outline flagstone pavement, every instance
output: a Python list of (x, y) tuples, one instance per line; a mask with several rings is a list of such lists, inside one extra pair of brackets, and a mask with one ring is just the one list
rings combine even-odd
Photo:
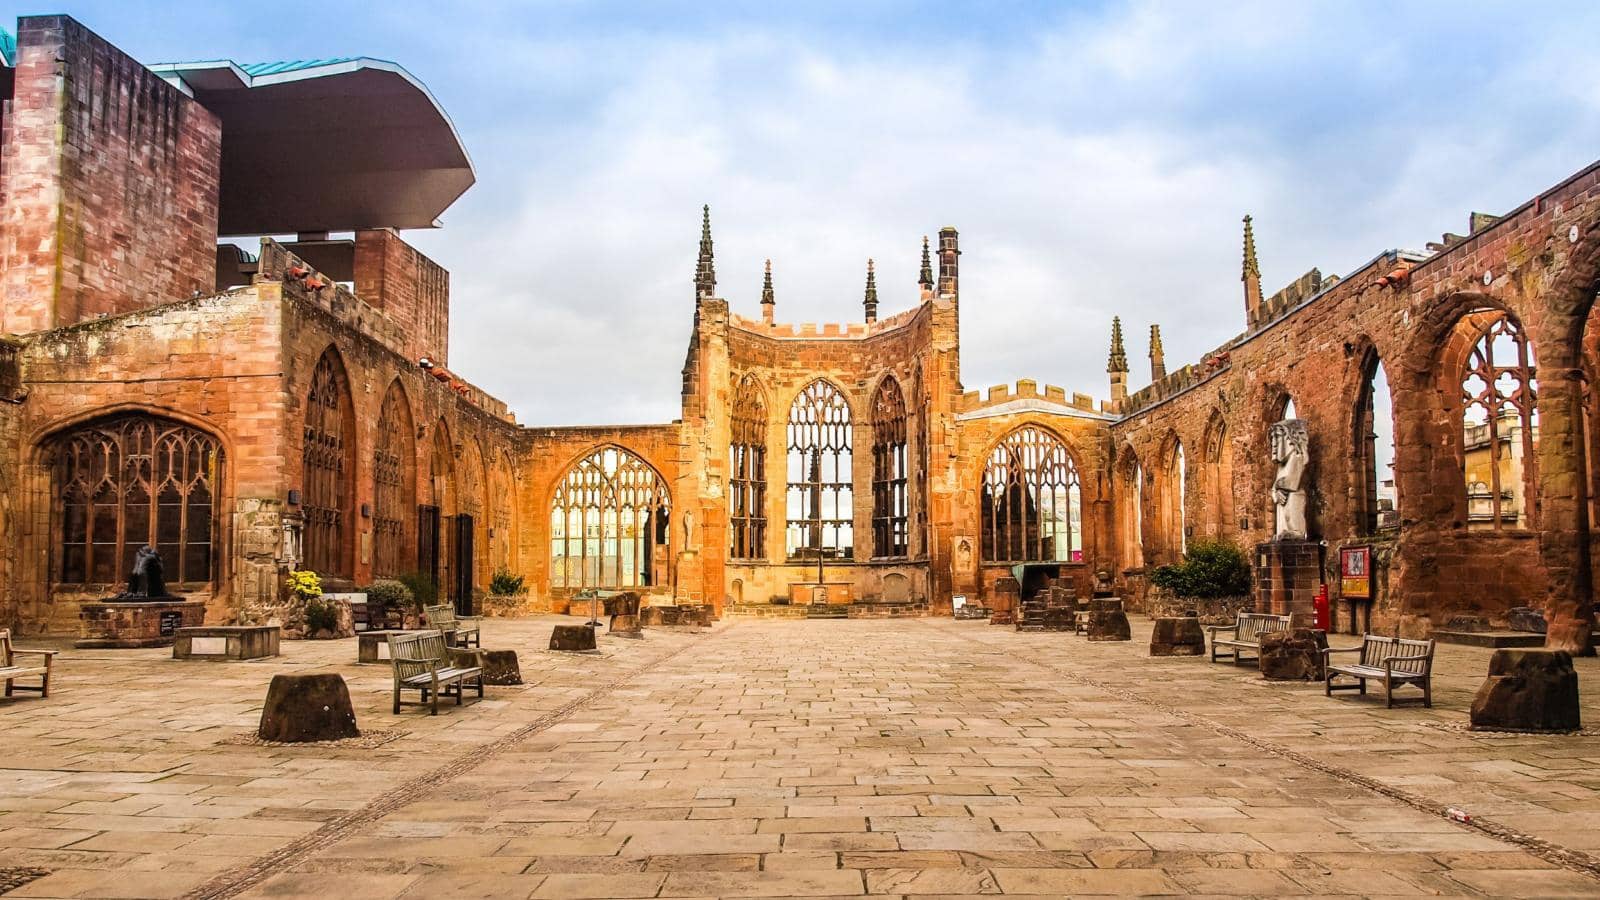
[[(53, 697), (0, 700), (0, 866), (48, 871), (3, 896), (10, 897), (569, 897), (1249, 895), (1600, 896), (1600, 736), (1479, 735), (1462, 727), (1491, 651), (1443, 646), (1433, 708), (1386, 709), (1377, 696), (1324, 698), (1319, 684), (1264, 683), (1249, 669), (1146, 656), (1149, 622), (1137, 619), (1128, 644), (944, 620), (737, 621), (704, 633), (650, 629), (642, 642), (602, 637), (600, 654), (558, 654), (541, 649), (558, 617), (486, 622), (486, 645), (518, 649), (527, 685), (488, 689), (488, 698), (430, 716), (416, 706), (392, 716), (387, 667), (354, 665), (355, 641), (285, 642), (282, 658), (243, 663), (173, 662), (168, 651), (64, 651)], [(252, 730), (273, 673), (337, 670), (348, 681), (362, 729), (403, 734), (375, 748), (224, 744)], [(1582, 659), (1585, 721), (1600, 724), (1600, 660)], [(1438, 814), (1440, 804), (1468, 810), (1479, 824), (1461, 825)]]

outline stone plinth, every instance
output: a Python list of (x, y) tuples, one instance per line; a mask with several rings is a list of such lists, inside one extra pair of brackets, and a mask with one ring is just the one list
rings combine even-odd
[(205, 603), (199, 601), (116, 602), (83, 603), (80, 608), (80, 638), (74, 645), (79, 648), (138, 648), (174, 645), (179, 629), (204, 625)]
[(1150, 656), (1200, 656), (1205, 654), (1205, 637), (1198, 617), (1165, 617), (1155, 619), (1150, 646)]
[(1305, 540), (1276, 540), (1256, 545), (1255, 583), (1256, 595), (1255, 612), (1294, 616), (1292, 624), (1308, 626), (1314, 622), (1314, 601), (1322, 582), (1323, 549), (1319, 543)]
[(1324, 676), (1324, 651), (1327, 646), (1326, 634), (1309, 628), (1293, 628), (1287, 631), (1260, 634), (1258, 668), (1263, 678), (1270, 680), (1321, 680)]
[(657, 627), (710, 627), (712, 616), (712, 607), (701, 605), (692, 606), (646, 606), (639, 610), (639, 622), (642, 626)]
[(640, 595), (634, 592), (626, 591), (602, 600), (602, 606), (606, 614), (613, 617), (621, 615), (636, 616), (639, 612), (641, 600)]
[(479, 649), (475, 651), (482, 669), (484, 683), (491, 685), (520, 685), (524, 683), (521, 675), (519, 662), (516, 652), (512, 650)]
[(260, 626), (206, 626), (179, 628), (173, 646), (173, 659), (244, 660), (279, 656), (281, 629), (277, 626), (264, 625)]
[(1010, 625), (1016, 622), (1021, 600), (1021, 585), (1015, 578), (1007, 576), (996, 579), (989, 602), (991, 611), (990, 624), (999, 625)]
[(311, 742), (336, 740), (360, 736), (348, 690), (341, 675), (330, 673), (275, 675), (270, 684), (257, 733), (264, 740), (280, 742)]
[(1131, 629), (1121, 598), (1091, 599), (1087, 628), (1087, 639), (1094, 642), (1127, 641), (1131, 639)]
[(1497, 649), (1491, 658), (1488, 677), (1475, 696), (1471, 707), (1470, 720), (1473, 730), (1552, 732), (1574, 731), (1581, 728), (1578, 681), (1570, 653), (1562, 650), (1528, 649)]
[(595, 629), (585, 625), (555, 625), (549, 643), (549, 650), (566, 651), (594, 651), (597, 647)]
[(633, 614), (613, 614), (610, 619), (608, 632), (611, 636), (634, 639), (640, 639), (644, 637), (639, 617)]
[(410, 630), (396, 629), (362, 631), (356, 635), (358, 644), (358, 664), (384, 663), (390, 660), (388, 638), (392, 635), (402, 635), (412, 633)]

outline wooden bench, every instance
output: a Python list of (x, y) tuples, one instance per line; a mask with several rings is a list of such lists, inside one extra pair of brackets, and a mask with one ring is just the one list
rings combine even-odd
[[(1367, 679), (1380, 680), (1384, 683), (1387, 705), (1391, 709), (1395, 705), (1394, 688), (1410, 683), (1422, 689), (1421, 700), (1425, 708), (1431, 708), (1431, 667), (1435, 645), (1433, 640), (1415, 640), (1366, 634), (1360, 647), (1342, 649), (1324, 648), (1325, 695), (1330, 696), (1335, 691), (1357, 690), (1365, 696)], [(1338, 664), (1332, 663), (1332, 654), (1359, 653), (1358, 662)], [(1334, 685), (1336, 675), (1355, 679), (1355, 684)]]
[[(1214, 663), (1219, 661), (1219, 651), (1228, 654), (1236, 665), (1255, 663), (1259, 657), (1259, 646), (1260, 636), (1265, 633), (1289, 630), (1290, 626), (1290, 616), (1240, 612), (1236, 614), (1235, 624), (1231, 626), (1211, 626), (1207, 629), (1211, 638), (1210, 660)], [(1255, 656), (1245, 658), (1242, 653), (1247, 650), (1255, 651)], [(1219, 636), (1223, 633), (1232, 633), (1228, 637)]]
[(391, 633), (388, 638), (390, 661), (394, 682), (394, 713), (399, 715), (403, 690), (420, 690), (422, 706), (431, 704), (431, 715), (437, 715), (439, 695), (454, 696), (458, 706), (462, 704), (465, 688), (475, 685), (478, 697), (484, 696), (482, 669), (477, 666), (458, 665), (441, 632), (423, 632)]
[(480, 647), (481, 643), (479, 627), (482, 617), (476, 616), (458, 616), (450, 604), (424, 607), (424, 613), (429, 626), (453, 637), (455, 645), (464, 647), (469, 646)]
[[(4, 680), (4, 696), (11, 697), (15, 691), (39, 692), (42, 698), (48, 698), (53, 658), (59, 651), (51, 650), (30, 650), (18, 649), (13, 646), (10, 629), (0, 629), (0, 679)], [(18, 656), (42, 656), (43, 665), (21, 665), (16, 661)], [(31, 687), (14, 684), (14, 680), (23, 677), (40, 677), (40, 687)]]

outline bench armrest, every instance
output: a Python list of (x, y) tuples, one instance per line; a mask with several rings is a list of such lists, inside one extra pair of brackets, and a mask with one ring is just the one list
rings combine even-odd
[(12, 655), (34, 655), (43, 656), (49, 658), (62, 652), (57, 650), (34, 649), (12, 648)]
[(1322, 648), (1322, 652), (1325, 656), (1337, 653), (1354, 653), (1358, 652), (1363, 648), (1359, 647), (1353, 647), (1351, 648)]

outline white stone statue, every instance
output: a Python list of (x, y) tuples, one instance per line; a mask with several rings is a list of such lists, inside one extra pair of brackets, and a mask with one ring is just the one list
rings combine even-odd
[(1306, 477), (1309, 464), (1308, 433), (1304, 422), (1299, 419), (1286, 419), (1273, 424), (1269, 431), (1271, 455), (1278, 466), (1273, 491), (1275, 510), (1275, 540), (1304, 540), (1307, 536), (1307, 492)]

